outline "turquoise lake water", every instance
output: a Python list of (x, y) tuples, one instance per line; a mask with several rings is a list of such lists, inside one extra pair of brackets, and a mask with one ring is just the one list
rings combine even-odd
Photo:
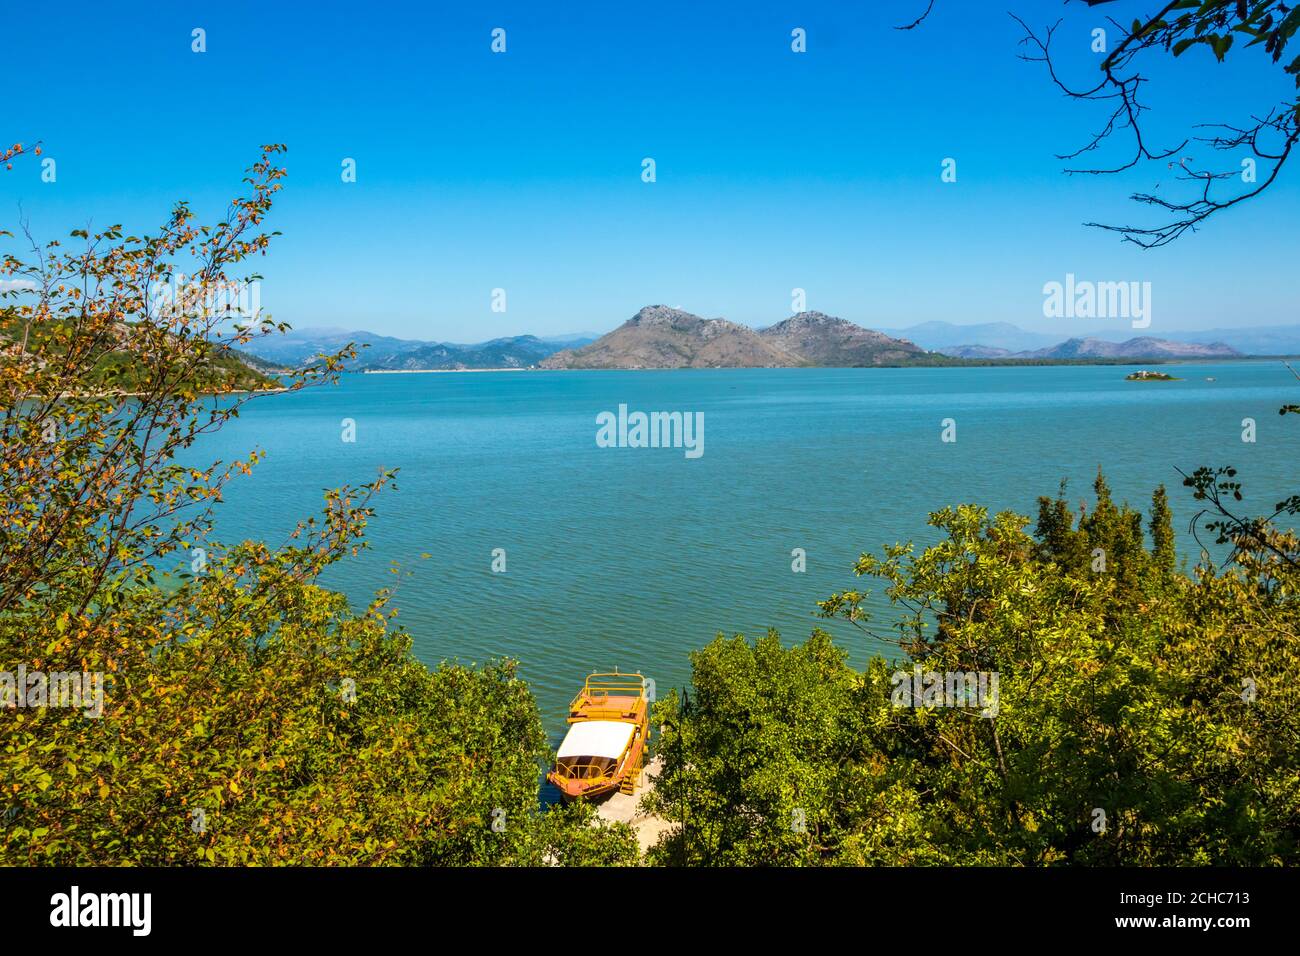
[[(815, 601), (856, 584), (850, 569), (860, 552), (900, 540), (933, 541), (926, 514), (945, 505), (971, 501), (1034, 515), (1038, 494), (1054, 494), (1062, 477), (1070, 479), (1070, 499), (1084, 498), (1100, 463), (1117, 497), (1146, 507), (1155, 484), (1168, 486), (1184, 555), (1199, 553), (1185, 528), (1194, 508), (1174, 466), (1236, 464), (1247, 489), (1246, 508), (1267, 510), (1296, 484), (1300, 421), (1276, 411), (1300, 395), (1300, 383), (1277, 361), (1163, 366), (1184, 381), (1129, 384), (1125, 367), (910, 369), (819, 369), (348, 375), (339, 386), (256, 399), (233, 425), (200, 446), (203, 454), (228, 459), (260, 445), (269, 455), (250, 477), (232, 483), (219, 522), (219, 538), (258, 537), (275, 542), (320, 505), (324, 488), (370, 479), (378, 466), (400, 468), (399, 490), (382, 494), (369, 534), (372, 550), (331, 570), (326, 582), (363, 604), (376, 589), (392, 583), (391, 560), (414, 573), (400, 581), (395, 603), (425, 662), (516, 657), (540, 701), (550, 733), (561, 734), (564, 705), (592, 669), (642, 670), (661, 692), (689, 681), (688, 653), (721, 632), (758, 635), (775, 626), (789, 641), (800, 640), (817, 624)], [(598, 448), (596, 416), (622, 404), (632, 410), (704, 412), (704, 455), (690, 460), (680, 448)], [(848, 626), (825, 622), (859, 665), (873, 652), (890, 651)], [(873, 628), (888, 633), (891, 610), (879, 598)], [(1243, 417), (1257, 421), (1258, 441), (1241, 442)], [(806, 549), (807, 573), (791, 572), (793, 548)], [(945, 418), (956, 420), (957, 442), (940, 441)], [(492, 573), (492, 551), (506, 550), (506, 573)], [(356, 420), (356, 443), (341, 441), (344, 418)]]

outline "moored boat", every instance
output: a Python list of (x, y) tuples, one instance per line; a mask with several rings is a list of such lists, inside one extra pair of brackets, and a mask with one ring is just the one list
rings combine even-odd
[(592, 673), (571, 703), (568, 716), (569, 730), (559, 748), (555, 767), (547, 776), (566, 799), (601, 796), (617, 790), (633, 795), (638, 785), (649, 735), (649, 704), (644, 677), (638, 673), (626, 674), (616, 673)]

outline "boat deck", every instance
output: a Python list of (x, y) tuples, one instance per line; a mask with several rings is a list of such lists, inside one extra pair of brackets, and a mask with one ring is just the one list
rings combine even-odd
[(635, 696), (592, 694), (579, 694), (570, 705), (569, 721), (598, 719), (607, 720), (622, 720), (639, 722), (646, 713), (646, 702), (643, 697)]

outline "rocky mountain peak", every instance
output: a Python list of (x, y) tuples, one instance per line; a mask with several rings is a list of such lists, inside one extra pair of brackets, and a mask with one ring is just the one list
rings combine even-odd
[(664, 305), (650, 305), (642, 308), (629, 321), (630, 325), (645, 326), (661, 325), (678, 326), (706, 321), (696, 315)]
[(794, 332), (794, 331), (833, 327), (843, 327), (854, 326), (850, 321), (817, 311), (805, 311), (796, 314), (782, 321), (775, 327)]

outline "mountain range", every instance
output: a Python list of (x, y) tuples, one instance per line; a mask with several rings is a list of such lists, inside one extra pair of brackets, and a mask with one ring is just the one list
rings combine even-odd
[(489, 368), (523, 368), (535, 366), (544, 358), (564, 348), (581, 347), (598, 336), (584, 333), (546, 338), (528, 335), (499, 338), (476, 344), (464, 344), (403, 339), (365, 331), (336, 328), (306, 328), (257, 339), (245, 346), (244, 351), (269, 362), (288, 367), (303, 367), (322, 355), (334, 354), (351, 343), (357, 347), (357, 357), (345, 364), (350, 370), (433, 370)]
[(809, 364), (821, 366), (863, 366), (897, 364), (914, 361), (925, 356), (927, 351), (908, 340), (864, 328), (846, 320), (814, 311), (800, 313), (760, 331), (759, 335), (779, 345), (787, 351), (801, 357)]
[(984, 346), (959, 346), (945, 349), (944, 354), (959, 358), (990, 359), (1107, 359), (1130, 358), (1153, 359), (1227, 358), (1241, 357), (1241, 353), (1222, 342), (1206, 344), (1179, 342), (1149, 337), (1138, 337), (1116, 343), (1092, 337), (1070, 339), (1052, 347), (1017, 352)]
[(805, 363), (779, 341), (763, 337), (749, 327), (720, 318), (708, 319), (662, 305), (646, 307), (613, 331), (580, 348), (559, 351), (541, 362), (544, 368), (595, 369), (744, 367), (781, 367)]
[(836, 367), (951, 364), (951, 359), (1010, 359), (1036, 361), (1060, 361), (1102, 359), (1232, 358), (1241, 354), (1222, 343), (1203, 345), (1137, 337), (1118, 344), (1094, 338), (1074, 339), (1048, 347), (1012, 353), (1009, 349), (984, 346), (965, 346), (929, 351), (908, 339), (866, 329), (844, 319), (817, 312), (802, 312), (759, 331), (722, 319), (707, 319), (665, 306), (647, 306), (614, 331), (579, 349), (559, 351), (540, 362), (543, 368), (596, 369), (823, 366)]
[[(1003, 353), (1032, 352), (1062, 343), (1062, 334), (1026, 330), (1007, 322), (962, 325), (944, 321), (931, 321), (907, 327), (880, 330), (888, 335), (906, 338), (926, 349), (957, 355), (959, 349), (980, 349), (1003, 350), (990, 354), (964, 353), (973, 357), (994, 357)], [(1183, 330), (1159, 331), (1159, 340), (1189, 343), (1221, 343), (1244, 355), (1277, 355), (1300, 354), (1300, 325), (1253, 326), (1192, 331)], [(1077, 330), (1065, 338), (1092, 339), (1120, 343), (1132, 338), (1134, 331), (1127, 323), (1117, 326)]]
[(645, 306), (621, 326), (585, 347), (557, 352), (541, 362), (543, 368), (591, 369), (598, 368), (679, 368), (829, 366), (866, 366), (908, 363), (926, 359), (929, 354), (912, 343), (863, 328), (845, 320), (818, 312), (802, 312), (760, 331), (720, 318), (706, 319), (665, 305)]
[(245, 349), (263, 361), (290, 367), (306, 365), (320, 354), (335, 352), (350, 342), (363, 347), (348, 367), (355, 371), (545, 368), (552, 369), (932, 365), (963, 361), (1084, 361), (1210, 359), (1234, 358), (1244, 354), (1292, 354), (1300, 352), (1300, 325), (1165, 333), (1158, 337), (1125, 337), (1126, 328), (1110, 328), (1060, 341), (1059, 336), (1024, 329), (1006, 322), (965, 325), (931, 321), (902, 329), (872, 330), (821, 312), (803, 312), (760, 330), (721, 318), (705, 318), (664, 305), (647, 306), (610, 333), (600, 336), (590, 333), (555, 336), (518, 335), (471, 344), (414, 340), (338, 328), (308, 328), (254, 341)]

